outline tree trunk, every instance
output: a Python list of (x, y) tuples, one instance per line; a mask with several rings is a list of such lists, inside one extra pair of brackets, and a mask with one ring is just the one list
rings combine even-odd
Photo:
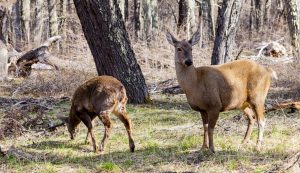
[(21, 4), (20, 0), (18, 0), (12, 7), (12, 16), (11, 14), (12, 20), (12, 25), (13, 29), (12, 33), (13, 33), (12, 37), (14, 37), (12, 44), (16, 50), (20, 50), (22, 46), (21, 39), (22, 39), (21, 20), (20, 16), (21, 12)]
[(60, 45), (60, 53), (63, 54), (67, 52), (66, 49), (68, 48), (66, 48), (67, 32), (66, 34), (67, 28), (66, 20), (67, 18), (67, 11), (68, 1), (66, 0), (61, 0), (60, 3), (60, 27), (59, 25), (60, 32), (59, 32), (62, 36), (63, 38)]
[(35, 46), (39, 45), (41, 43), (42, 39), (43, 18), (42, 11), (43, 2), (45, 1), (41, 0), (36, 0), (35, 3), (35, 20), (33, 32), (34, 34), (34, 43), (36, 44)]
[[(48, 0), (49, 19), (49, 25), (50, 37), (57, 36), (58, 34), (58, 23), (56, 7), (56, 0)], [(56, 43), (55, 42), (54, 48), (58, 50), (59, 50), (59, 45)]]
[(140, 27), (139, 38), (142, 40), (146, 40), (148, 45), (150, 45), (151, 40), (154, 39), (158, 28), (158, 15), (157, 0), (142, 0), (141, 2), (140, 13), (139, 17)]
[(132, 103), (144, 103), (148, 101), (149, 97), (146, 84), (139, 65), (138, 65), (133, 51), (131, 47), (127, 32), (126, 33), (124, 21), (121, 18), (121, 13), (116, 0), (99, 0), (95, 1), (89, 0), (81, 1), (83, 0), (74, 0), (75, 6), (86, 38), (94, 58), (96, 64), (98, 75), (110, 75), (115, 77), (123, 83), (126, 89), (129, 100)]
[(30, 40), (30, 0), (22, 0), (22, 28), (23, 38), (26, 44), (28, 44)]
[(228, 1), (223, 1), (222, 4), (221, 9), (220, 7), (218, 11), (217, 28), (216, 37), (214, 42), (214, 46), (211, 60), (211, 64), (213, 65), (225, 63), (228, 59), (228, 58), (232, 57), (233, 49), (235, 46), (235, 39), (236, 33), (239, 23), (239, 19), (242, 8), (242, 6), (245, 0), (226, 0)]
[(215, 7), (214, 2), (215, 4), (214, 0), (208, 0), (208, 22), (209, 28), (208, 28), (210, 32), (210, 37), (209, 35), (210, 40), (213, 40), (215, 37), (215, 24), (214, 9), (215, 11), (214, 5)]
[(266, 0), (255, 0), (255, 5), (256, 17), (255, 15), (256, 19), (256, 26), (257, 32), (260, 32), (263, 26), (264, 26), (264, 22), (265, 10)]
[(300, 61), (300, 2), (296, 0), (285, 0), (287, 6), (288, 14), (288, 18), (287, 16), (289, 28), (291, 40), (291, 43), (294, 49), (293, 48), (293, 53), (296, 58), (297, 58), (298, 62)]
[(134, 26), (135, 32), (134, 30), (135, 36), (135, 40), (137, 41), (139, 36), (140, 28), (141, 30), (140, 19), (140, 12), (141, 0), (134, 0)]
[(125, 23), (126, 22), (128, 21), (129, 13), (129, 7), (128, 0), (125, 0), (125, 7), (124, 11), (125, 9), (124, 14), (125, 18), (124, 16), (125, 19)]
[(180, 0), (179, 3), (179, 14), (177, 27), (177, 31), (180, 32), (180, 30), (183, 30), (186, 34), (188, 39), (189, 38), (190, 38), (195, 26), (195, 15), (194, 11), (195, 7), (195, 1), (193, 0)]
[(52, 37), (58, 35), (58, 22), (57, 17), (56, 4), (56, 0), (48, 0), (48, 4), (49, 16), (49, 25), (50, 37)]
[(125, 0), (117, 0), (118, 2), (119, 8), (120, 8), (123, 20), (125, 21)]
[(6, 16), (6, 11), (5, 7), (0, 5), (0, 76), (3, 80), (7, 75), (7, 71), (6, 67), (8, 62), (8, 53), (6, 45), (5, 36), (4, 36), (2, 28), (3, 28), (4, 20)]

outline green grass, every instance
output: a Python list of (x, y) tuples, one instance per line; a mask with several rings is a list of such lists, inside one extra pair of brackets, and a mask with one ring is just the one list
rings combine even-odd
[[(170, 171), (177, 172), (189, 171), (194, 172), (262, 172), (281, 162), (294, 153), (299, 151), (300, 139), (300, 133), (297, 128), (300, 121), (299, 111), (284, 118), (281, 111), (268, 113), (262, 152), (257, 152), (255, 148), (257, 133), (256, 125), (249, 144), (241, 145), (247, 123), (244, 117), (237, 121), (235, 117), (240, 111), (230, 111), (221, 114), (214, 135), (216, 153), (212, 154), (206, 150), (200, 150), (203, 139), (203, 128), (200, 114), (190, 109), (183, 95), (177, 96), (155, 95), (153, 104), (141, 105), (128, 105), (127, 109), (133, 124), (133, 136), (136, 146), (136, 153), (130, 153), (128, 143), (127, 134), (123, 125), (116, 117), (112, 116), (113, 122), (113, 127), (111, 136), (102, 155), (93, 153), (91, 144), (84, 144), (86, 128), (81, 124), (80, 132), (75, 140), (71, 141), (65, 127), (61, 127), (58, 131), (45, 135), (28, 135), (15, 139), (8, 139), (0, 142), (4, 146), (14, 146), (18, 154), (7, 155), (0, 158), (0, 172), (166, 172)], [(104, 129), (102, 123), (96, 120), (95, 129), (97, 144), (101, 141)], [(63, 102), (54, 106), (56, 107), (47, 116), (54, 117), (56, 110), (66, 109), (70, 106), (70, 102)]]

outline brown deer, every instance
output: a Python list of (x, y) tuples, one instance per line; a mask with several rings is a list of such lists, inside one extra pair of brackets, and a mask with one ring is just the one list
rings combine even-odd
[(213, 137), (214, 128), (218, 119), (220, 112), (237, 108), (242, 109), (249, 119), (248, 126), (243, 142), (244, 143), (249, 141), (255, 119), (258, 121), (258, 132), (257, 149), (260, 150), (263, 137), (263, 132), (265, 124), (264, 109), (265, 100), (270, 86), (271, 76), (276, 78), (276, 74), (272, 69), (266, 68), (250, 60), (239, 60), (221, 65), (209, 66), (205, 66), (196, 68), (193, 64), (192, 47), (199, 42), (200, 34), (198, 30), (189, 41), (186, 40), (178, 41), (173, 35), (168, 32), (166, 33), (166, 37), (169, 43), (175, 47), (175, 66), (177, 78), (179, 84), (186, 95), (188, 103), (192, 109), (201, 113), (204, 129), (204, 138), (202, 148), (209, 148), (210, 151), (215, 152)]
[(101, 120), (105, 127), (104, 136), (100, 145), (99, 151), (103, 152), (106, 143), (110, 135), (112, 126), (110, 116), (111, 112), (118, 117), (123, 123), (127, 131), (128, 136), (129, 140), (129, 145), (131, 152), (134, 152), (135, 146), (134, 142), (132, 138), (132, 129), (131, 122), (127, 114), (126, 108), (126, 104), (128, 99), (127, 97), (125, 88), (122, 83), (115, 78), (110, 76), (99, 76), (86, 81), (85, 83), (78, 87), (73, 96), (69, 117), (60, 117), (67, 125), (68, 130), (72, 140), (76, 135), (76, 130), (80, 122), (83, 122), (88, 129), (88, 130), (85, 142), (87, 143), (89, 135), (91, 136), (94, 151), (98, 153), (98, 148), (96, 144), (95, 137), (93, 130), (93, 126), (92, 122), (95, 117), (97, 117)]

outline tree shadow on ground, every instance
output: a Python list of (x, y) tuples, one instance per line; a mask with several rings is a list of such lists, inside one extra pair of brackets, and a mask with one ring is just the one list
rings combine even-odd
[(31, 155), (44, 155), (44, 157), (35, 158), (34, 162), (49, 162), (55, 165), (62, 165), (66, 164), (75, 166), (76, 167), (80, 166), (94, 170), (103, 162), (112, 162), (126, 169), (127, 168), (142, 169), (147, 165), (161, 165), (171, 163), (184, 163), (190, 165), (198, 165), (204, 162), (213, 162), (217, 164), (225, 164), (233, 160), (247, 159), (255, 164), (266, 163), (266, 161), (274, 162), (274, 160), (278, 161), (286, 159), (286, 158), (293, 153), (271, 153), (267, 151), (262, 152), (250, 151), (240, 151), (228, 150), (218, 151), (214, 154), (213, 154), (206, 150), (195, 150), (197, 151), (182, 150), (177, 146), (170, 146), (163, 148), (156, 146), (151, 146), (141, 149), (137, 149), (134, 153), (130, 153), (129, 150), (123, 151), (106, 152), (105, 154), (94, 154), (91, 150), (88, 155), (77, 155), (54, 153), (43, 150), (46, 149), (55, 149), (63, 147), (68, 148), (84, 153), (89, 152), (81, 146), (83, 145), (73, 144), (66, 142), (53, 140), (45, 142), (44, 141), (33, 144), (20, 147), (18, 150), (22, 150), (25, 154), (27, 148), (35, 150), (29, 152)]

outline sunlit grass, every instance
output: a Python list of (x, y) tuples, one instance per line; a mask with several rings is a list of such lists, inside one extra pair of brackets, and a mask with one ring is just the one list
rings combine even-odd
[[(214, 141), (216, 150), (216, 154), (212, 154), (206, 150), (200, 150), (203, 140), (203, 131), (201, 118), (199, 113), (191, 110), (186, 103), (185, 97), (177, 97), (155, 96), (154, 104), (144, 105), (128, 105), (127, 109), (130, 117), (133, 123), (133, 135), (136, 145), (136, 152), (130, 154), (127, 134), (123, 124), (117, 118), (113, 116), (113, 127), (111, 136), (105, 149), (105, 153), (101, 155), (93, 153), (92, 144), (84, 144), (86, 132), (86, 128), (81, 124), (80, 132), (75, 140), (71, 141), (65, 127), (61, 127), (58, 131), (47, 136), (41, 135), (37, 137), (25, 136), (15, 139), (8, 139), (0, 143), (6, 146), (14, 145), (20, 156), (15, 154), (0, 157), (0, 172), (111, 172), (159, 172), (176, 171), (181, 172), (185, 171), (200, 172), (262, 172), (268, 169), (273, 165), (285, 159), (292, 154), (299, 151), (300, 139), (300, 133), (296, 125), (299, 121), (299, 112), (294, 113), (290, 118), (284, 119), (278, 111), (267, 116), (267, 124), (263, 144), (263, 148), (261, 152), (256, 151), (255, 146), (257, 138), (257, 128), (255, 125), (250, 143), (243, 145), (241, 144), (246, 128), (247, 121), (243, 117), (237, 122), (234, 117), (241, 112), (235, 111), (226, 112), (221, 114), (216, 127), (214, 135)], [(97, 144), (101, 141), (104, 129), (102, 123), (97, 120), (94, 124)], [(69, 102), (63, 102), (61, 107), (68, 108)], [(54, 116), (55, 109), (53, 110), (49, 116)], [(58, 105), (54, 108), (59, 109), (61, 105)]]

